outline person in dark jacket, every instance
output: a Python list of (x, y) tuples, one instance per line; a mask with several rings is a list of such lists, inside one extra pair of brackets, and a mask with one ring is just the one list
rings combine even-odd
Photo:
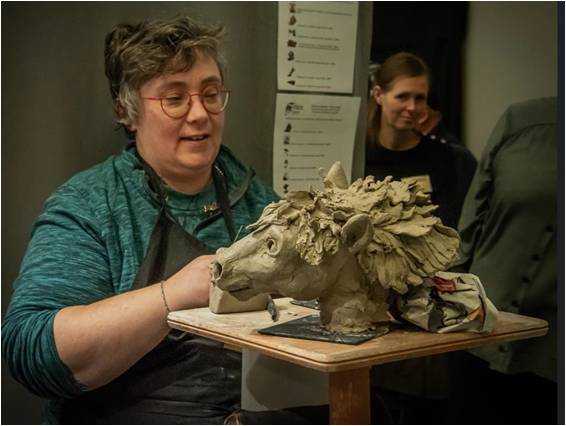
[(558, 160), (557, 155), (557, 98), (539, 98), (510, 105), (498, 121), (487, 142), (463, 208), (459, 229), (462, 240), (460, 261), (457, 269), (479, 276), (490, 299), (500, 310), (543, 319), (550, 323), (547, 336), (473, 349), (466, 371), (470, 378), (462, 393), (493, 409), (485, 416), (479, 415), (466, 418), (470, 423), (543, 424), (556, 424), (558, 420), (558, 329), (560, 325), (557, 310), (557, 199)]

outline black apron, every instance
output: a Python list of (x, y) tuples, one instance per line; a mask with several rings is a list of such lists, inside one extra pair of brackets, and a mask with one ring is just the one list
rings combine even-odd
[[(118, 424), (221, 424), (228, 415), (239, 408), (241, 389), (241, 354), (223, 349), (222, 343), (173, 330), (168, 336), (117, 379), (106, 385), (62, 404), (61, 423)], [(183, 229), (167, 210), (165, 189), (161, 180), (145, 161), (137, 156), (147, 175), (154, 194), (160, 205), (158, 219), (152, 233), (147, 253), (134, 280), (133, 289), (141, 288), (168, 278), (197, 257), (212, 253), (203, 243)], [(213, 178), (219, 207), (232, 241), (235, 237), (234, 226), (231, 215), (226, 180), (221, 169), (215, 164), (213, 168)], [(249, 173), (240, 195), (244, 193), (253, 174)], [(211, 217), (196, 228), (201, 228), (216, 218)]]

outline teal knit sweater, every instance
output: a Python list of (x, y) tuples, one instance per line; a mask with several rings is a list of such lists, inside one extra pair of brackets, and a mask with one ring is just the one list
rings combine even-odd
[[(21, 266), (20, 273), (14, 284), (14, 293), (2, 325), (2, 347), (3, 355), (14, 378), (38, 395), (51, 400), (47, 413), (46, 422), (56, 421), (56, 400), (63, 398), (73, 398), (85, 391), (59, 357), (54, 343), (53, 326), (54, 317), (60, 309), (68, 306), (89, 304), (111, 296), (129, 291), (148, 247), (150, 236), (157, 219), (159, 205), (152, 196), (145, 173), (139, 166), (134, 146), (102, 163), (76, 175), (54, 192), (45, 203), (43, 211), (34, 224), (31, 239)], [(207, 216), (202, 207), (216, 200), (214, 185), (210, 185), (199, 194), (191, 196), (168, 190), (167, 202), (170, 212), (190, 234)], [(279, 199), (277, 195), (255, 177), (246, 193), (233, 208), (233, 218), (240, 238), (246, 234), (245, 226), (257, 220), (266, 205)], [(226, 147), (222, 147), (218, 159), (228, 179), (228, 192), (232, 193), (242, 184), (247, 170)], [(230, 241), (224, 221), (221, 217), (194, 234), (212, 250), (229, 245)]]

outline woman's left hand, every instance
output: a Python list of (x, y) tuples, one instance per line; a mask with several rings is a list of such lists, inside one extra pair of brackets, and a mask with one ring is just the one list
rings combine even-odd
[(415, 128), (416, 131), (423, 135), (428, 135), (439, 123), (442, 117), (441, 113), (427, 106), (427, 107), (421, 118), (419, 119)]

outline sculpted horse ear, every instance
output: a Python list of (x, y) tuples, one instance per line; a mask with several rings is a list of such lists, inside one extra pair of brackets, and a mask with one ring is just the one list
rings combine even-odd
[(367, 214), (358, 214), (351, 217), (343, 226), (341, 232), (341, 237), (342, 241), (354, 255), (356, 254), (366, 247), (371, 240), (373, 235), (373, 226), (369, 217)]
[(347, 189), (349, 185), (344, 171), (339, 160), (332, 165), (323, 181), (325, 188), (336, 187), (342, 189)]

